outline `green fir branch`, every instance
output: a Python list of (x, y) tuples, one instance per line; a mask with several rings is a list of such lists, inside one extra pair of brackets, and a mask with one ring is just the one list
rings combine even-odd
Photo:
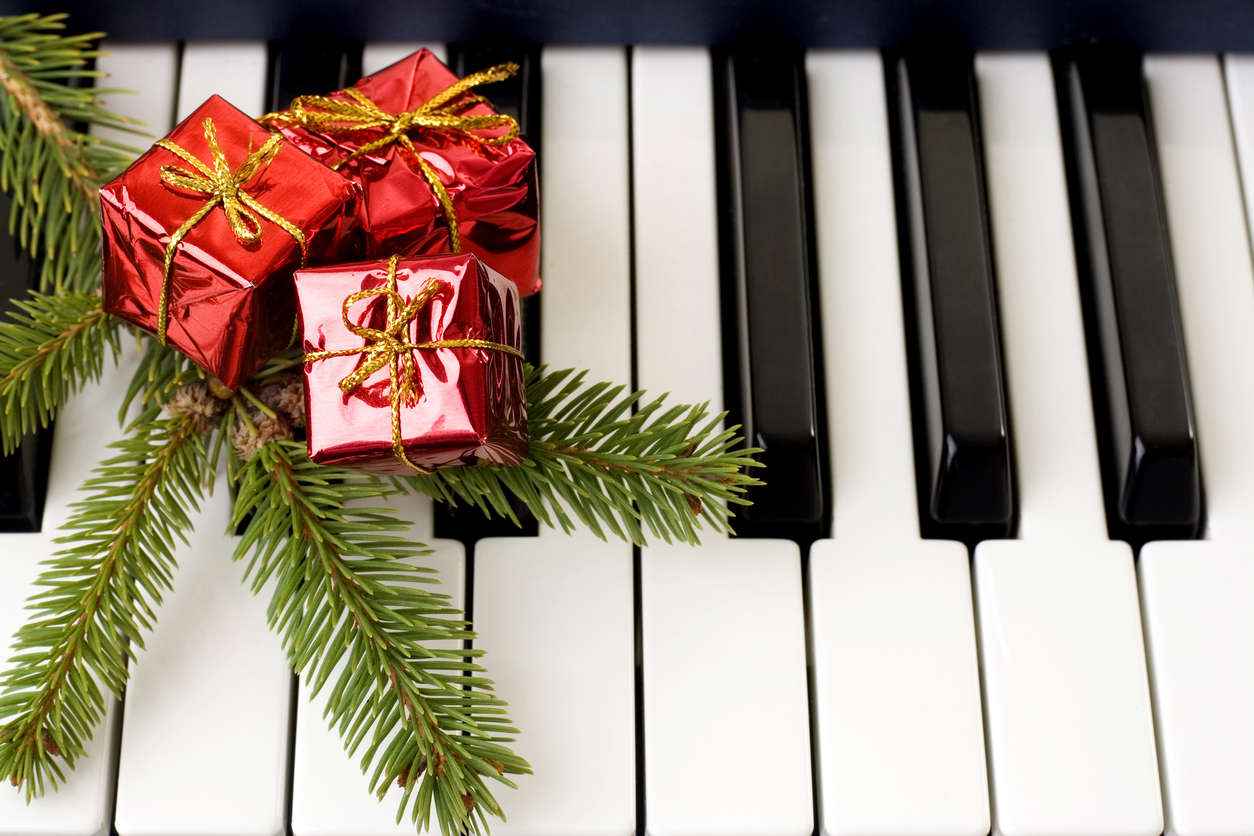
[(28, 15), (0, 17), (0, 187), (12, 197), (9, 227), (25, 250), (40, 261), (40, 290), (89, 290), (99, 286), (100, 233), (97, 191), (135, 157), (135, 150), (91, 136), (86, 130), (95, 125), (137, 132), (136, 123), (99, 106), (99, 95), (104, 91), (82, 82), (101, 76), (89, 66), (101, 53), (92, 47), (101, 34), (65, 35), (62, 15)]
[(414, 490), (444, 502), (468, 504), (518, 522), (509, 500), (517, 497), (542, 524), (572, 532), (577, 521), (602, 538), (610, 534), (642, 546), (650, 535), (669, 542), (697, 543), (702, 526), (721, 532), (730, 530), (730, 506), (746, 504), (745, 489), (761, 483), (747, 472), (757, 466), (756, 449), (740, 447), (736, 427), (723, 428), (724, 414), (710, 414), (707, 405), (667, 405), (665, 396), (650, 400), (617, 384), (585, 382), (586, 374), (572, 370), (550, 371), (526, 367), (530, 454), (520, 467), (487, 466), (445, 469), (405, 480)]
[(116, 360), (120, 347), (118, 321), (103, 312), (99, 294), (67, 292), (51, 295), (33, 292), (25, 298), (13, 301), (13, 308), (0, 323), (0, 437), (4, 453), (12, 452), (25, 434), (48, 425), (58, 408), (88, 381), (99, 379), (106, 359), (110, 354)]
[(45, 562), (27, 607), (33, 612), (14, 640), (15, 652), (0, 682), (0, 774), (22, 788), (28, 800), (55, 787), (66, 779), (60, 761), (72, 770), (104, 713), (109, 697), (119, 698), (128, 677), (128, 657), (143, 644), (143, 631), (152, 629), (163, 593), (170, 588), (176, 541), (184, 541), (209, 478), (204, 445), (190, 417), (160, 418), (154, 408), (141, 415), (123, 439), (112, 444), (113, 455), (97, 466), (58, 541), (64, 547)]
[(461, 641), (473, 636), (447, 595), (426, 588), (435, 580), (430, 570), (411, 563), (427, 551), (401, 534), (406, 525), (385, 509), (366, 507), (390, 493), (388, 484), (357, 472), (313, 465), (298, 442), (267, 443), (237, 471), (234, 525), (248, 521), (235, 558), (248, 561), (247, 576), (255, 592), (274, 584), (268, 619), (280, 636), (292, 667), (303, 677), (311, 695), (326, 691), (326, 717), (370, 779), (372, 789), (381, 799), (394, 783), (404, 787), (397, 821), (408, 812), (420, 831), (429, 826), (432, 810), (444, 836), (487, 832), (487, 815), (503, 815), (484, 778), (514, 786), (504, 775), (531, 771), (506, 745), (516, 732), (474, 658), (483, 651), (461, 649)]

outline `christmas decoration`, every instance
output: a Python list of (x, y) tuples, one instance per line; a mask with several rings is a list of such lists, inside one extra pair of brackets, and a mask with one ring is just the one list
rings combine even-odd
[[(70, 125), (128, 126), (125, 119), (99, 109), (89, 89), (77, 87), (97, 36), (65, 36), (61, 16), (0, 17), (0, 185), (14, 194), (12, 224), (23, 247), (41, 262), (41, 285), (0, 321), (0, 440), (6, 450), (52, 421), (61, 406), (119, 356), (122, 339), (139, 338), (143, 349), (129, 385), (116, 395), (126, 431), (92, 472), (60, 533), (61, 551), (46, 557), (0, 680), (0, 773), (31, 800), (67, 782), (112, 699), (120, 699), (146, 632), (154, 628), (200, 502), (224, 478), (234, 507), (229, 530), (240, 534), (234, 558), (254, 592), (269, 595), (270, 624), (307, 693), (325, 695), (326, 721), (341, 737), (380, 797), (395, 783), (404, 788), (398, 814), (448, 835), (485, 832), (489, 816), (504, 816), (491, 787), (531, 768), (511, 747), (513, 728), (481, 662), (484, 649), (462, 643), (474, 637), (448, 596), (430, 588), (423, 547), (388, 507), (388, 497), (404, 490), (514, 519), (513, 502), (523, 505), (543, 525), (645, 543), (649, 538), (694, 543), (701, 528), (727, 531), (732, 507), (744, 503), (755, 453), (703, 406), (673, 406), (569, 370), (535, 369), (518, 360), (517, 291), (467, 254), (359, 265), (356, 279), (304, 298), (313, 281), (351, 275), (348, 267), (301, 273), (301, 307), (309, 312), (301, 344), (287, 347), (294, 302), (267, 302), (269, 342), (242, 350), (250, 335), (182, 341), (214, 292), (296, 294), (285, 276), (301, 262), (299, 230), (309, 255), (345, 228), (347, 198), (320, 215), (340, 192), (339, 175), (212, 101), (212, 130), (195, 116), (133, 168), (135, 195), (158, 195), (159, 219), (136, 235), (131, 291), (145, 306), (135, 325), (108, 311), (101, 294), (101, 206), (95, 195), (130, 159)], [(429, 471), (410, 435), (408, 400), (434, 394), (441, 369), (469, 379), (485, 369), (507, 383), (464, 409), (491, 436), (494, 419), (509, 438), (486, 451), (487, 463)], [(330, 398), (345, 404), (374, 399), (369, 434), (394, 476), (313, 462), (299, 434), (316, 438)], [(364, 169), (378, 151), (390, 170), (453, 157), (452, 145), (493, 162), (494, 143), (450, 136), (458, 131), (513, 130), (502, 122), (467, 122), (410, 159), (429, 123), (407, 115), (382, 126), (389, 139), (352, 159)], [(428, 89), (403, 105), (454, 119), (492, 114), (462, 89), (445, 97)], [(536, 246), (534, 182), (485, 224), (484, 232), (515, 211), (520, 250)], [(470, 240), (469, 181), (447, 181), (440, 179), (456, 209), (440, 214)], [(328, 375), (306, 410), (300, 371)], [(488, 260), (507, 251), (476, 234), (468, 250)], [(390, 428), (399, 408), (402, 453), (423, 472), (400, 463)], [(424, 177), (410, 195), (424, 204), (438, 189)], [(231, 267), (219, 273), (197, 266), (209, 251)], [(104, 202), (105, 225), (117, 233), (116, 200)], [(177, 345), (221, 372), (220, 380), (175, 349)], [(457, 249), (446, 225), (439, 249)], [(525, 285), (535, 276), (523, 270), (509, 277)]]
[(340, 258), (352, 252), (357, 197), (353, 185), (214, 95), (100, 192), (104, 239), (104, 309), (155, 333), (161, 342), (168, 342), (231, 388), (239, 386), (293, 337), (295, 308), (290, 274), (299, 266)]
[(518, 67), (505, 64), (459, 79), (429, 51), (423, 50), (328, 96), (298, 96), (287, 110), (261, 117), (297, 145), (359, 184), (363, 192), (362, 219), (368, 257), (470, 251), (492, 268), (516, 281), (523, 297), (538, 290), (539, 237), (535, 153), (518, 135), (518, 125), (512, 117), (496, 113), (474, 89), (513, 74)]
[(425, 472), (453, 464), (518, 465), (527, 454), (525, 399), (517, 287), (468, 253), (407, 258), (298, 271), (296, 281), (304, 338), (305, 375), (309, 396), (309, 456), (314, 462), (357, 466), (384, 473)]

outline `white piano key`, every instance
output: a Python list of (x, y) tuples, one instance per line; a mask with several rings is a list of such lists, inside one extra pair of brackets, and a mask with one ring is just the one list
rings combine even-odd
[[(127, 695), (119, 763), (115, 826), (120, 836), (163, 836), (182, 833), (277, 834), (284, 833), (292, 678), (278, 638), (266, 626), (267, 589), (255, 596), (242, 581), (242, 567), (230, 562), (237, 538), (228, 533), (232, 502), (224, 471), (219, 473), (216, 491), (203, 502), (187, 545), (176, 551), (177, 570), (147, 648), (134, 660)], [(258, 112), (263, 100), (266, 55), (264, 43), (228, 45), (189, 44), (184, 52), (177, 113), (183, 117), (215, 91), (242, 109)], [(177, 768), (169, 760), (172, 741), (180, 754)]]
[(810, 834), (813, 830), (801, 575), (797, 545), (784, 540), (743, 541), (711, 538), (698, 549), (683, 545), (653, 545), (644, 551), (641, 578), (644, 695), (645, 799), (647, 832), (653, 836), (718, 833), (755, 834)]
[(631, 384), (630, 275), (627, 136), (628, 111), (625, 51), (618, 48), (549, 48), (541, 56), (544, 159), (541, 169), (541, 225), (547, 242), (541, 256), (545, 290), (540, 352), (549, 368), (577, 367), (589, 370), (589, 381), (602, 380)]
[[(40, 561), (61, 547), (54, 543), (59, 527), (73, 515), (71, 504), (81, 498), (79, 487), (106, 453), (107, 444), (123, 435), (113, 416), (119, 393), (125, 390), (138, 358), (129, 345), (118, 367), (107, 364), (100, 383), (86, 385), (60, 412), (56, 422), (44, 515), (40, 533), (1, 535), (0, 544), (9, 550), (8, 560), (0, 561), (0, 634), (9, 650), (9, 639), (26, 619), (21, 603), (33, 593)], [(116, 772), (115, 765), (119, 713), (111, 700), (104, 718), (87, 748), (87, 754), (60, 790), (27, 805), (21, 791), (6, 784), (0, 791), (0, 832), (48, 836), (110, 833)], [(104, 106), (124, 116), (148, 123), (150, 130), (167, 131), (174, 105), (176, 44), (134, 44), (104, 42), (106, 53), (97, 60), (97, 68), (110, 76), (97, 82), (97, 86), (127, 89), (137, 92), (100, 95)], [(149, 144), (142, 138), (109, 129), (93, 128), (91, 133), (137, 147)]]
[[(393, 786), (381, 801), (374, 796), (357, 758), (348, 756), (338, 733), (329, 727), (323, 715), (326, 705), (326, 693), (311, 699), (305, 686), (298, 685), (293, 763), (291, 830), (294, 836), (401, 836), (414, 833), (408, 817), (397, 823), (395, 814), (404, 791)], [(433, 513), (431, 499), (406, 495), (388, 501), (399, 518), (410, 522), (410, 536), (416, 541), (426, 543), (433, 551), (414, 563), (436, 569), (441, 584), (438, 590), (451, 595), (454, 607), (464, 607), (465, 571), (464, 547), (458, 542), (433, 539)], [(363, 50), (363, 74), (373, 74), (425, 46), (444, 61), (445, 47), (441, 44), (397, 43), (367, 43)]]
[[(60, 533), (58, 529), (74, 513), (70, 505), (84, 497), (78, 490), (96, 465), (107, 455), (106, 445), (123, 434), (113, 418), (119, 392), (125, 391), (137, 359), (136, 351), (128, 348), (117, 368), (107, 363), (101, 381), (86, 386), (58, 414), (55, 428), (45, 509), (40, 533), (0, 534), (4, 557), (0, 561), (0, 634), (3, 638), (4, 655), (0, 665), (7, 665), (12, 637), (28, 617), (23, 602), (36, 591), (34, 584), (39, 572), (39, 562), (62, 547), (53, 542)], [(0, 787), (0, 832), (8, 836), (107, 836), (110, 832), (115, 776), (115, 758), (119, 716), (114, 699), (109, 698), (104, 718), (86, 748), (86, 753), (60, 789), (26, 804), (23, 790), (11, 786), (6, 780)]]
[(1254, 615), (1248, 603), (1254, 595), (1254, 551), (1251, 547), (1254, 451), (1247, 420), (1254, 411), (1254, 380), (1247, 361), (1254, 349), (1254, 280), (1233, 143), (1234, 133), (1248, 197), (1254, 172), (1250, 132), (1254, 124), (1254, 64), (1247, 58), (1227, 58), (1227, 100), (1218, 62), (1211, 56), (1148, 57), (1144, 68), (1155, 124), (1172, 244), (1207, 497), (1207, 541), (1148, 543), (1140, 558), (1141, 595), (1155, 703), (1168, 835), (1254, 833), (1254, 712)]
[(128, 92), (102, 93), (99, 98), (102, 107), (137, 121), (136, 127), (147, 136), (109, 128), (93, 128), (92, 135), (141, 150), (145, 149), (170, 129), (176, 102), (175, 92), (179, 74), (177, 44), (169, 42), (114, 42), (106, 40), (103, 44), (104, 54), (96, 60), (96, 68), (107, 76), (96, 80), (96, 86), (105, 89), (115, 89)]
[(1163, 826), (1135, 574), (1126, 543), (1070, 540), (986, 541), (975, 549), (975, 571), (996, 834), (1077, 834), (1159, 834)]
[(165, 836), (169, 834), (282, 834), (285, 829), (289, 715), (292, 679), (277, 637), (268, 631), (265, 614), (269, 588), (255, 597), (242, 581), (243, 567), (230, 561), (236, 538), (227, 534), (231, 504), (224, 473), (219, 473), (217, 489), (203, 503), (188, 544), (176, 552), (179, 566), (146, 649), (135, 658), (127, 691), (119, 766), (115, 825), (119, 836)]
[(363, 75), (371, 75), (381, 70), (421, 49), (429, 49), (442, 63), (447, 61), (447, 47), (441, 43), (381, 42), (374, 42), (363, 45), (362, 68)]
[[(794, 542), (776, 540), (732, 540), (707, 532), (701, 547), (652, 545), (641, 550), (645, 806), (648, 832), (655, 836), (733, 830), (738, 833), (809, 833), (813, 827), (800, 554)], [(637, 48), (632, 55), (632, 110), (636, 276), (636, 340), (638, 385), (656, 394), (670, 392), (672, 402), (709, 402), (714, 409), (722, 409), (721, 362), (711, 59), (706, 49)], [(738, 734), (768, 714), (773, 716), (770, 735)], [(766, 774), (750, 765), (770, 761), (772, 768)]]
[[(298, 688), (293, 763), (291, 830), (293, 836), (412, 836), (415, 827), (407, 816), (397, 823), (396, 813), (404, 791), (393, 785), (381, 800), (370, 791), (370, 782), (362, 770), (359, 756), (349, 757), (337, 732), (330, 728), (324, 716), (327, 694), (338, 674), (337, 669), (323, 692), (311, 700), (303, 684)], [(401, 496), (388, 501), (400, 519), (411, 521), (410, 535), (414, 541), (427, 544), (433, 551), (412, 561), (417, 565), (435, 568), (441, 584), (434, 590), (450, 594), (453, 606), (464, 607), (465, 571), (464, 547), (459, 542), (432, 539), (431, 501), (423, 497)], [(490, 657), (486, 661), (490, 667), (494, 660)], [(447, 641), (434, 646), (447, 647)]]
[[(508, 821), (492, 824), (496, 834), (630, 834), (635, 832), (634, 641), (631, 546), (617, 541), (601, 542), (584, 531), (572, 536), (543, 528), (538, 537), (480, 539), (475, 548), (474, 607), (477, 644), (488, 652), (486, 664), (521, 733), (515, 749), (532, 764), (534, 775), (517, 776), (518, 790), (501, 789), (497, 795)], [(541, 334), (543, 356), (550, 367), (587, 367), (593, 378), (630, 383), (627, 61), (622, 48), (546, 48), (541, 60), (545, 157), (541, 165), (544, 299)]]
[(1024, 540), (982, 542), (974, 552), (995, 834), (1158, 834), (1162, 816), (1146, 668), (1132, 554), (1127, 545), (1105, 539), (1067, 200), (1051, 70), (1046, 54), (978, 55), (976, 65), (1013, 424)]
[(267, 70), (267, 50), (265, 42), (190, 42), (184, 45), (180, 71), (175, 122), (181, 121), (213, 94), (218, 94), (240, 110), (255, 118), (265, 111), (265, 81)]
[(676, 403), (710, 403), (713, 410), (723, 409), (721, 331), (711, 60), (708, 50), (636, 47), (632, 57), (632, 114), (635, 218), (636, 362), (639, 385), (654, 394), (670, 393)]
[[(293, 836), (404, 836), (414, 831), (408, 817), (398, 823), (395, 816), (403, 791), (394, 786), (380, 802), (373, 794), (357, 758), (349, 757), (337, 732), (329, 728), (323, 714), (326, 704), (325, 693), (311, 700), (303, 685), (298, 687), (294, 746), (291, 825)], [(464, 547), (458, 542), (432, 539), (433, 517), (431, 500), (419, 496), (396, 497), (390, 504), (401, 519), (411, 521), (411, 538), (429, 545), (433, 551), (416, 562), (436, 569), (441, 582), (440, 590), (453, 596), (453, 606), (464, 607), (465, 571)], [(372, 74), (426, 46), (444, 61), (443, 44), (393, 43), (368, 43), (363, 50), (363, 74)]]
[(968, 555), (962, 544), (919, 539), (888, 130), (881, 58), (877, 53), (821, 51), (808, 55), (814, 198), (828, 414), (835, 496), (834, 539), (819, 541), (811, 550), (810, 587), (818, 773), (823, 834), (986, 834), (990, 824)]

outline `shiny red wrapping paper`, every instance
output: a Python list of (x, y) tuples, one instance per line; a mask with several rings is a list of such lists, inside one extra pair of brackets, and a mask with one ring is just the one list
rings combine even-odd
[[(260, 218), (260, 241), (245, 245), (236, 238), (219, 204), (188, 232), (176, 249), (170, 272), (167, 341), (232, 389), (242, 383), (291, 340), (296, 307), (291, 276), (302, 260), (299, 245), (289, 233), (265, 218)], [(117, 178), (100, 189), (103, 236), (103, 293), (105, 310), (156, 333), (165, 250), (172, 234), (210, 200), (206, 195), (161, 182), (162, 166), (190, 167), (188, 163), (169, 150), (154, 145)], [(357, 190), (348, 179), (318, 163), (292, 144), (286, 143), (241, 189), (303, 232), (308, 242), (308, 264), (336, 260), (359, 245), (356, 239)], [(268, 139), (270, 132), (218, 96), (212, 96), (166, 137), (212, 167), (212, 158), (202, 123), (210, 117), (228, 164), (234, 168)]]
[[(415, 404), (400, 407), (400, 428), (406, 456), (416, 465), (431, 469), (479, 462), (504, 465), (519, 464), (528, 453), (526, 406), (522, 359), (499, 350), (458, 347), (411, 351), (417, 371)], [(378, 473), (405, 474), (414, 472), (394, 456), (392, 421), (392, 384), (387, 365), (376, 371), (351, 392), (341, 391), (340, 382), (364, 364), (364, 353), (305, 362), (308, 454), (316, 463), (348, 465)], [(405, 334), (410, 344), (459, 339), (482, 339), (519, 349), (521, 338), (518, 291), (514, 284), (469, 253), (401, 258), (397, 270), (397, 291), (407, 305), (432, 278), (441, 283), (439, 291), (406, 327)], [(364, 347), (363, 337), (348, 331), (342, 318), (344, 300), (356, 291), (387, 286), (387, 260), (296, 271), (295, 278), (305, 353)], [(389, 325), (386, 300), (378, 296), (356, 302), (349, 309), (350, 322), (383, 331)]]
[[(539, 290), (538, 189), (534, 150), (519, 138), (498, 147), (479, 143), (457, 132), (415, 127), (408, 134), (415, 148), (439, 175), (454, 205), (464, 250), (477, 254), (487, 265), (514, 280), (523, 296)], [(410, 161), (411, 153), (396, 142), (344, 163), (339, 170), (360, 185), (364, 196), (361, 212), (367, 258), (449, 252), (449, 237), (443, 211), (418, 165)], [(458, 80), (456, 75), (425, 48), (353, 85), (385, 112), (396, 114), (414, 110)], [(335, 137), (305, 128), (280, 125), (281, 132), (309, 154), (331, 166), (384, 134), (382, 129)], [(468, 115), (495, 112), (481, 102), (460, 112)], [(328, 97), (351, 102), (352, 98), (339, 90)], [(505, 130), (480, 132), (500, 136)], [(481, 91), (490, 98), (490, 85)]]

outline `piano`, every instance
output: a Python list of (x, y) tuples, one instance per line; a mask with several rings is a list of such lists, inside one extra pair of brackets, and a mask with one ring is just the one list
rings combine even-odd
[[(33, 8), (72, 12), (71, 27), (109, 32), (100, 68), (108, 106), (162, 134), (212, 92), (258, 114), (299, 94), (337, 89), (426, 45), (463, 73), (513, 59), (522, 72), (485, 95), (516, 116), (540, 155), (544, 291), (527, 306), (527, 354), (536, 361), (723, 408), (764, 452), (766, 482), (730, 537), (707, 536), (701, 547), (643, 546), (489, 522), (412, 498), (395, 500), (449, 590), (473, 619), (489, 670), (522, 732), (515, 745), (536, 770), (497, 794), (508, 816), (494, 834), (1128, 836), (1254, 833), (1254, 228), (1254, 5), (1212, 0), (1095, 4), (796, 0), (423, 3), (66, 1)], [(383, 836), (413, 832), (379, 801), (295, 679), (231, 556), (228, 497), (222, 489), (204, 503), (155, 629), (86, 758), (60, 791), (27, 805), (13, 788), (0, 789), (0, 836)], [(11, 637), (80, 484), (118, 431), (112, 413), (137, 355), (131, 351), (8, 461), (0, 501), (0, 632)], [(28, 284), (30, 265), (17, 256), (0, 263), (5, 298)]]

